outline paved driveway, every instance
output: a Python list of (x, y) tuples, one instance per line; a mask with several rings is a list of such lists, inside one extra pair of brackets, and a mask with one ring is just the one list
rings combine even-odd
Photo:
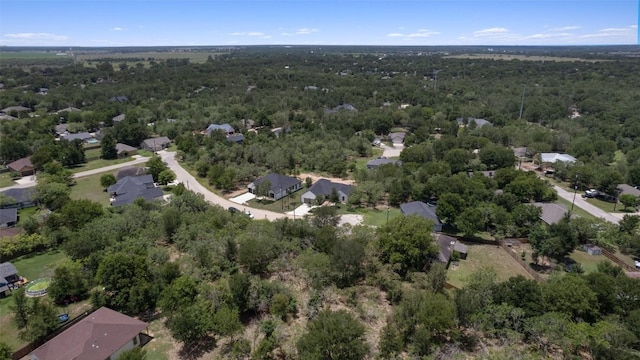
[(245, 193), (235, 197), (230, 198), (229, 200), (238, 204), (246, 204), (248, 201), (253, 199), (257, 197), (253, 194), (249, 192), (247, 192)]

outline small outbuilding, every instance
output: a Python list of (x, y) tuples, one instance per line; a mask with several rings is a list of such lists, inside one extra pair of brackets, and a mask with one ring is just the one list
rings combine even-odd
[(584, 251), (588, 253), (589, 255), (594, 256), (598, 255), (602, 255), (602, 249), (599, 247), (593, 244), (584, 244), (583, 247)]

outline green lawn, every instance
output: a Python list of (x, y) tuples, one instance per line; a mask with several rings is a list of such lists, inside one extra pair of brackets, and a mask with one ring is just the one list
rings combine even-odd
[(121, 159), (117, 159), (111, 160), (100, 159), (87, 162), (71, 168), (72, 173), (76, 173), (84, 171), (92, 170), (108, 166), (124, 163), (135, 160), (132, 158), (125, 158)]
[(587, 253), (581, 249), (574, 251), (569, 257), (578, 263), (580, 263), (586, 275), (586, 273), (596, 272), (598, 263), (602, 261), (607, 261), (605, 262), (613, 263), (603, 255), (592, 256)]
[(75, 200), (82, 199), (88, 199), (99, 203), (105, 206), (110, 206), (109, 198), (109, 194), (105, 192), (100, 183), (100, 177), (104, 174), (96, 174), (93, 175), (76, 179), (76, 184), (71, 187), (71, 198)]
[(101, 148), (95, 148), (91, 149), (85, 150), (85, 156), (88, 158), (96, 157), (100, 157), (102, 153), (102, 152)]
[[(573, 213), (583, 218), (589, 219), (596, 220), (596, 217), (577, 206), (574, 206), (573, 211)], [(555, 203), (564, 205), (568, 211), (571, 209), (571, 202), (568, 201), (561, 198), (558, 198), (555, 202)]]
[(517, 262), (501, 247), (490, 245), (472, 244), (468, 244), (468, 254), (467, 259), (459, 261), (459, 265), (456, 267), (451, 266), (447, 272), (447, 281), (457, 287), (463, 287), (469, 276), (487, 268), (492, 268), (496, 273), (498, 281), (504, 281), (514, 276), (521, 275), (528, 279), (533, 278), (521, 266), (518, 262)]
[[(591, 204), (607, 212), (626, 212), (624, 211), (624, 207), (622, 204), (618, 203), (609, 202), (598, 199), (592, 198), (587, 198), (586, 201)], [(632, 212), (634, 211), (630, 211), (628, 212)]]
[(267, 210), (275, 212), (282, 212), (280, 213), (291, 211), (297, 207), (301, 205), (301, 195), (305, 191), (301, 190), (289, 196), (276, 201), (263, 200), (253, 199), (247, 202), (248, 206), (254, 208)]
[(0, 187), (8, 187), (16, 184), (15, 183), (13, 180), (12, 180), (10, 172), (3, 172), (5, 173), (0, 173)]

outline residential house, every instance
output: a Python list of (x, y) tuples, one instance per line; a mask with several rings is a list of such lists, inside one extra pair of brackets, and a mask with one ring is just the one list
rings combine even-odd
[(367, 162), (367, 165), (366, 165), (368, 169), (372, 169), (377, 168), (383, 165), (390, 164), (399, 166), (403, 165), (401, 161), (396, 159), (390, 159), (383, 157), (378, 157), (380, 158), (373, 159)]
[(270, 185), (268, 193), (268, 197), (275, 200), (278, 200), (302, 188), (302, 182), (296, 178), (278, 174), (271, 173), (250, 183), (248, 186), (249, 193), (257, 194), (260, 184), (265, 181), (269, 181)]
[(120, 158), (126, 158), (136, 154), (138, 149), (129, 145), (121, 143), (117, 143), (116, 145), (117, 157)]
[(618, 185), (618, 196), (625, 194), (632, 195), (636, 197), (636, 198), (640, 198), (640, 190), (628, 184), (622, 184)]
[(5, 204), (0, 207), (5, 208), (15, 208), (20, 209), (35, 206), (33, 198), (35, 191), (35, 187), (30, 187), (26, 188), (11, 188), (0, 193), (14, 200), (14, 202)]
[(40, 88), (38, 92), (35, 94), (42, 95), (47, 95), (49, 93), (49, 89), (47, 88)]
[(320, 179), (310, 187), (301, 197), (302, 202), (309, 204), (315, 204), (318, 198), (322, 199), (322, 200), (330, 198), (333, 193), (335, 192), (338, 198), (339, 202), (346, 203), (353, 189), (353, 185), (332, 182), (327, 179)]
[(26, 157), (15, 161), (6, 166), (12, 171), (20, 173), (21, 176), (27, 176), (35, 174), (35, 168), (31, 162), (30, 157)]
[(125, 351), (132, 349), (137, 346), (141, 346), (148, 341), (150, 337), (141, 333), (148, 328), (148, 324), (105, 307), (101, 307), (65, 330), (32, 352), (29, 356), (29, 360), (60, 360), (64, 359), (85, 360), (103, 359), (116, 360)]
[(457, 252), (462, 259), (466, 259), (468, 251), (468, 247), (457, 240), (456, 238), (442, 234), (436, 234), (436, 241), (438, 245), (439, 251), (438, 257), (438, 261), (448, 266), (452, 256)]
[(69, 107), (62, 109), (55, 112), (57, 114), (59, 114), (65, 112), (77, 112), (81, 111), (80, 109), (73, 107)]
[(129, 167), (123, 168), (117, 171), (115, 176), (116, 180), (120, 180), (128, 176), (137, 177), (137, 176), (146, 175), (147, 173), (147, 168), (142, 166), (141, 167), (135, 166), (131, 166), (133, 167)]
[(468, 126), (475, 122), (475, 127), (490, 126), (494, 126), (491, 122), (484, 119), (480, 119), (471, 117), (468, 117), (466, 120), (461, 117), (460, 117), (456, 119), (456, 120), (459, 126)]
[(254, 128), (255, 124), (255, 121), (251, 119), (243, 119), (242, 122), (243, 126), (247, 129), (251, 129)]
[(0, 210), (0, 228), (4, 228), (13, 227), (17, 224), (18, 220), (18, 215), (17, 208), (3, 208), (1, 209)]
[(121, 179), (107, 189), (111, 196), (111, 206), (118, 206), (132, 204), (136, 199), (141, 198), (148, 201), (157, 200), (163, 198), (163, 193), (161, 188), (155, 186), (153, 179), (151, 175), (144, 175), (140, 176), (128, 176)]
[(528, 147), (515, 147), (512, 149), (514, 153), (514, 156), (520, 159), (526, 159), (531, 157)]
[(389, 134), (389, 138), (393, 144), (402, 144), (404, 141), (406, 134), (403, 132), (395, 132)]
[(239, 144), (241, 144), (244, 142), (245, 138), (243, 134), (239, 133), (238, 134), (228, 135), (227, 137), (227, 141), (232, 142)]
[(225, 135), (226, 136), (231, 135), (235, 133), (235, 130), (230, 124), (226, 123), (221, 125), (215, 124), (210, 124), (205, 131), (205, 133), (209, 136), (210, 136), (212, 131), (222, 131)]
[(13, 264), (9, 262), (0, 263), (0, 298), (7, 296), (15, 286), (13, 285), (21, 280), (20, 276), (17, 275), (17, 270)]
[(75, 134), (68, 133), (62, 134), (60, 137), (61, 140), (72, 141), (76, 140), (80, 140), (84, 143), (88, 142), (89, 140), (94, 139), (93, 135), (87, 132), (81, 132), (77, 133), (73, 133)]
[(430, 206), (423, 202), (419, 201), (414, 201), (412, 202), (400, 204), (401, 213), (407, 216), (413, 215), (417, 215), (422, 217), (433, 222), (432, 232), (438, 232), (442, 231), (443, 224), (440, 220), (436, 213), (436, 206)]
[(15, 113), (27, 112), (31, 112), (31, 109), (27, 107), (21, 106), (9, 106), (11, 107), (7, 107), (1, 110), (1, 112), (6, 114)]
[(17, 120), (18, 118), (5, 114), (1, 114), (0, 116), (0, 120), (9, 120), (7, 121)]
[(67, 127), (68, 129), (68, 124), (66, 123), (62, 123), (64, 124), (59, 124), (54, 127), (55, 131), (58, 136), (61, 136), (67, 133), (68, 132)]
[(308, 85), (310, 86), (306, 86), (305, 85), (304, 90), (309, 91), (317, 91), (319, 88), (318, 87), (313, 85)]
[(120, 95), (122, 96), (115, 96), (110, 98), (110, 101), (115, 102), (125, 102), (129, 101), (128, 97), (124, 96)]
[(342, 110), (351, 111), (356, 111), (357, 113), (357, 109), (351, 104), (347, 104), (349, 103), (345, 104), (342, 104), (335, 107), (331, 109), (325, 109), (325, 113), (328, 114), (335, 114)]
[(541, 212), (540, 219), (548, 225), (555, 224), (559, 222), (567, 215), (568, 211), (565, 206), (561, 204), (549, 203), (534, 203), (531, 205), (541, 208)]
[(155, 152), (158, 151), (166, 149), (171, 143), (170, 139), (166, 137), (155, 137), (157, 138), (152, 138), (146, 139), (141, 143), (140, 147), (143, 149)]
[(574, 163), (578, 160), (576, 158), (570, 155), (563, 153), (540, 153), (540, 162), (543, 164), (551, 164), (560, 161), (560, 162), (569, 163)]
[(115, 123), (121, 122), (125, 120), (126, 119), (126, 115), (124, 114), (120, 114), (112, 118), (112, 122)]

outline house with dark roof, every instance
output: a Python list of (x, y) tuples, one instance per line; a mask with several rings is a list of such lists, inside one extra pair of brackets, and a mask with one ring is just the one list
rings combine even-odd
[(309, 204), (315, 204), (318, 200), (316, 199), (329, 199), (334, 192), (334, 190), (340, 202), (346, 203), (353, 189), (352, 185), (333, 182), (323, 178), (314, 183), (301, 197), (302, 202)]
[(205, 133), (209, 136), (211, 136), (212, 131), (221, 131), (226, 135), (224, 136), (235, 134), (235, 129), (229, 124), (227, 123), (219, 125), (220, 124), (210, 124), (205, 131)]
[(347, 104), (342, 104), (335, 107), (331, 109), (325, 109), (325, 113), (328, 114), (335, 114), (341, 111), (341, 110), (352, 111), (357, 112), (358, 110), (351, 104), (345, 103)]
[(433, 222), (432, 232), (438, 232), (442, 231), (443, 224), (440, 220), (436, 213), (436, 206), (430, 206), (425, 203), (421, 201), (414, 201), (412, 202), (400, 204), (401, 213), (406, 216), (417, 215), (422, 217)]
[(148, 328), (148, 323), (135, 319), (105, 307), (102, 307), (88, 315), (36, 349), (29, 356), (29, 360), (56, 360), (71, 359), (78, 360), (117, 359), (123, 352), (145, 344), (151, 338), (147, 335), (141, 333)]
[(549, 225), (555, 224), (559, 222), (567, 215), (568, 211), (565, 206), (561, 204), (549, 203), (540, 203), (539, 202), (531, 204), (541, 209), (541, 213), (540, 218), (543, 222)]
[(229, 135), (227, 137), (227, 141), (239, 144), (241, 144), (244, 142), (245, 138), (245, 137), (243, 134), (239, 133), (235, 134)]
[(89, 140), (94, 139), (93, 135), (87, 132), (81, 132), (77, 133), (69, 133), (61, 134), (60, 137), (61, 140), (72, 141), (77, 140), (81, 140), (82, 142), (86, 142)]
[(122, 168), (115, 173), (116, 180), (120, 180), (128, 176), (137, 177), (137, 176), (146, 175), (147, 173), (147, 168), (143, 166), (137, 167), (139, 166), (134, 166), (130, 167)]
[(476, 127), (489, 126), (493, 126), (493, 124), (489, 121), (488, 120), (469, 117), (465, 120), (464, 118), (460, 117), (456, 119), (456, 120), (459, 126), (468, 126), (472, 124), (473, 123), (475, 123)]
[(367, 162), (367, 165), (366, 165), (368, 169), (372, 169), (380, 167), (380, 166), (388, 164), (400, 166), (402, 165), (402, 161), (395, 159), (390, 159), (383, 157), (378, 157), (380, 158), (373, 159)]
[(116, 146), (117, 157), (120, 158), (126, 158), (136, 154), (138, 149), (129, 145), (121, 143), (117, 143)]
[(448, 266), (449, 263), (453, 255), (456, 253), (463, 259), (466, 259), (468, 251), (468, 247), (457, 240), (456, 238), (442, 234), (436, 234), (436, 241), (438, 245), (439, 250), (438, 257), (438, 261)]
[(640, 190), (628, 184), (619, 184), (618, 187), (618, 196), (626, 194), (635, 196), (636, 197), (640, 197)]
[(13, 264), (9, 262), (0, 263), (0, 298), (7, 296), (15, 286), (13, 285), (21, 280), (17, 273), (17, 270)]
[(0, 114), (0, 120), (7, 120), (11, 121), (13, 120), (17, 120), (18, 118), (5, 114)]
[(302, 183), (300, 179), (279, 174), (272, 173), (255, 180), (248, 185), (249, 192), (257, 195), (260, 184), (265, 181), (268, 181), (270, 185), (268, 193), (268, 197), (275, 200), (278, 200), (288, 195), (301, 189), (302, 187)]
[(15, 161), (6, 166), (12, 171), (20, 173), (21, 176), (27, 176), (35, 174), (35, 168), (31, 162), (30, 157), (26, 157)]
[(4, 208), (0, 209), (0, 228), (4, 228), (13, 227), (17, 224), (18, 220), (18, 215), (17, 208), (13, 207), (15, 208)]
[(14, 200), (14, 202), (5, 204), (0, 207), (3, 208), (15, 208), (20, 209), (34, 206), (33, 198), (35, 191), (35, 187), (29, 187), (27, 188), (11, 188), (0, 193), (5, 196)]
[(128, 97), (126, 96), (122, 96), (123, 95), (119, 96), (115, 96), (110, 98), (110, 101), (115, 102), (125, 102), (129, 101)]
[(154, 152), (166, 149), (171, 143), (170, 139), (166, 137), (155, 137), (157, 138), (152, 138), (146, 139), (141, 143), (140, 147), (146, 150), (152, 151)]
[(141, 176), (127, 176), (117, 181), (116, 184), (110, 186), (107, 190), (111, 195), (110, 200), (112, 206), (117, 206), (126, 205), (134, 203), (136, 199), (141, 198), (148, 201), (157, 200), (161, 199), (164, 196), (161, 188), (155, 186), (151, 175), (143, 175)]

